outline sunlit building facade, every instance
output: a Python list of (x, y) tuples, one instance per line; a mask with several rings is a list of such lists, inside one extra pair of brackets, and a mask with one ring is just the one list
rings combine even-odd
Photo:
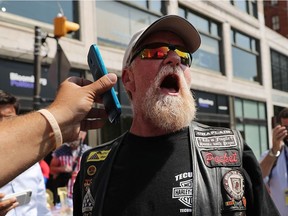
[(158, 1), (147, 0), (129, 1), (66, 1), (0, 1), (0, 89), (11, 92), (21, 99), (22, 112), (33, 110), (35, 59), (34, 44), (35, 26), (41, 27), (43, 42), (41, 49), (41, 77), (40, 81), (41, 91), (41, 106), (45, 106), (53, 100), (59, 81), (54, 62), (57, 49), (57, 42), (53, 37), (53, 19), (60, 13), (64, 14), (68, 20), (80, 24), (80, 30), (60, 38), (58, 41), (65, 55), (63, 57), (65, 64), (61, 71), (64, 77), (72, 75), (84, 77), (93, 80), (87, 64), (87, 55), (90, 45), (94, 43), (98, 44), (108, 70), (118, 75), (119, 81), (115, 88), (123, 108), (120, 124), (114, 125), (108, 124), (102, 129), (89, 132), (88, 143), (93, 146), (112, 139), (129, 129), (132, 113), (129, 101), (121, 83), (121, 70), (124, 51), (133, 33), (139, 29), (146, 26), (161, 16), (168, 14), (177, 14), (189, 20), (198, 30), (202, 39), (202, 43), (198, 51), (193, 54), (193, 63), (191, 67), (193, 80), (191, 88), (197, 103), (197, 121), (211, 125), (235, 128), (239, 130), (258, 158), (262, 152), (271, 146), (271, 117), (277, 113), (282, 108), (288, 106), (288, 39), (282, 36), (275, 31), (265, 26), (264, 2), (254, 0), (238, 1), (234, 0), (228, 1), (184, 1), (180, 0)]

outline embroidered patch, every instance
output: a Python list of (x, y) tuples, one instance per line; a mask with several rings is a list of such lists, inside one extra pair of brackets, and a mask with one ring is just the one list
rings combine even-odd
[(97, 169), (96, 166), (92, 165), (90, 165), (87, 169), (87, 173), (90, 177), (91, 176), (95, 174)]
[(180, 187), (174, 187), (172, 193), (172, 198), (176, 198), (177, 199), (181, 202), (188, 207), (192, 207), (192, 197), (193, 193), (192, 186), (192, 179), (190, 180), (180, 182)]
[(231, 170), (224, 175), (223, 180), (223, 184), (224, 188), (231, 198), (233, 198), (236, 200), (241, 200), (244, 194), (244, 178), (240, 171), (238, 170)]
[(90, 190), (90, 188), (89, 188), (83, 199), (82, 208), (82, 213), (84, 213), (91, 212), (93, 208), (94, 204), (94, 202), (95, 202)]
[(87, 162), (96, 161), (101, 161), (105, 160), (110, 151), (111, 150), (104, 150), (102, 151), (94, 151), (90, 152), (90, 153), (87, 159)]
[(237, 150), (230, 149), (228, 150), (215, 150), (207, 151), (205, 150), (201, 151), (202, 157), (204, 161), (206, 166), (211, 167), (221, 167), (225, 166), (227, 167), (236, 166), (240, 166), (241, 164), (239, 153), (239, 151)]
[(196, 141), (198, 147), (230, 147), (237, 146), (237, 142), (236, 142), (234, 134), (232, 130), (228, 129), (220, 129), (222, 130), (216, 129), (209, 129), (211, 130), (204, 131), (194, 130)]
[(83, 186), (85, 191), (87, 192), (92, 182), (92, 179), (84, 179), (84, 181)]

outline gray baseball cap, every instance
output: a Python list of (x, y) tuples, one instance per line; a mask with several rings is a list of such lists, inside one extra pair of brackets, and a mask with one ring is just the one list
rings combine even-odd
[(174, 33), (180, 37), (184, 42), (188, 50), (193, 53), (198, 49), (201, 43), (201, 39), (199, 33), (191, 23), (187, 20), (177, 15), (167, 15), (161, 17), (146, 28), (142, 29), (134, 34), (131, 39), (125, 52), (123, 59), (122, 68), (125, 68), (129, 64), (134, 53), (144, 39), (148, 36), (155, 32), (162, 31), (169, 31)]

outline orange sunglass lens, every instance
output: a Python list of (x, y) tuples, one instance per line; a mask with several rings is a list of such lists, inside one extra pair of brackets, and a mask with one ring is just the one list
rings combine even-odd
[(168, 50), (169, 52), (169, 48), (163, 47), (159, 47), (161, 48), (150, 48), (144, 49), (141, 56), (143, 57), (141, 58), (148, 58), (153, 59), (151, 58), (160, 59), (165, 58), (167, 55)]

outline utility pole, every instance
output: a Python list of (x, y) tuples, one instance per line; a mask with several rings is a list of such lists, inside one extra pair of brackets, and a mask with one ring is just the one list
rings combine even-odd
[(59, 43), (59, 38), (55, 38), (57, 43), (57, 56), (56, 54), (57, 58), (57, 70), (58, 82), (58, 86), (60, 85), (62, 80), (61, 77), (62, 79), (61, 72), (61, 66), (62, 64), (61, 60), (62, 54), (62, 49)]
[(41, 102), (40, 91), (41, 85), (40, 87), (41, 69), (41, 58), (40, 54), (41, 50), (42, 40), (41, 28), (37, 26), (35, 26), (35, 30), (34, 50), (34, 89), (33, 106), (34, 110), (38, 110), (40, 107)]

